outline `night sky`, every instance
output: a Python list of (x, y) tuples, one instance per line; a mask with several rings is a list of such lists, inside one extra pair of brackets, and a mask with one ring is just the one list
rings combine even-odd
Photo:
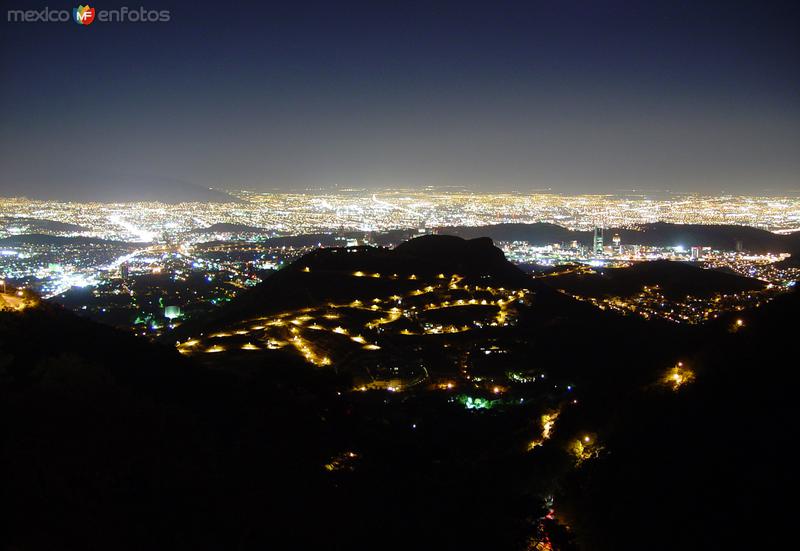
[(605, 2), (550, 0), (513, 3), (311, 2), (256, 2), (248, 9), (223, 2), (105, 2), (91, 5), (100, 10), (122, 5), (172, 10), (169, 23), (7, 23), (5, 10), (48, 7), (73, 10), (77, 3), (4, 1), (0, 42), (0, 194), (81, 199), (90, 193), (128, 197), (141, 187), (184, 183), (213, 188), (299, 191), (312, 188), (460, 186), (487, 191), (611, 192), (630, 189), (710, 192), (775, 193), (800, 189), (800, 4), (796, 2)]

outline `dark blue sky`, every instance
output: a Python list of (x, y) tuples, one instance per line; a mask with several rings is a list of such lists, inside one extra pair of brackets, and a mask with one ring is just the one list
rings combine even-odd
[(528, 190), (550, 188), (559, 192), (601, 192), (635, 188), (758, 193), (800, 189), (800, 8), (797, 3), (533, 1), (515, 3), (291, 2), (230, 5), (224, 2), (105, 2), (91, 5), (99, 10), (121, 5), (171, 10), (171, 22), (154, 24), (7, 23), (5, 10), (31, 8), (72, 9), (76, 3), (4, 1), (0, 59), (0, 193), (68, 197), (87, 190), (129, 194), (147, 186), (184, 182), (206, 187), (300, 190), (311, 187), (362, 187), (460, 185), (479, 190)]

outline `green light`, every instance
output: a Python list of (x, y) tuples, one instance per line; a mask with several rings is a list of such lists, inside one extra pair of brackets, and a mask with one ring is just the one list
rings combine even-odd
[(477, 397), (475, 398), (465, 395), (459, 395), (457, 398), (458, 401), (468, 409), (491, 409), (495, 405), (495, 401), (491, 401), (484, 398)]

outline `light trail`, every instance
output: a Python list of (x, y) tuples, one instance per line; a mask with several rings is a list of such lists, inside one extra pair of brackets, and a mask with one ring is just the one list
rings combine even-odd
[(154, 241), (155, 233), (150, 231), (141, 229), (124, 220), (118, 215), (115, 214), (108, 217), (109, 222), (110, 222), (121, 227), (130, 233), (136, 236), (138, 241), (143, 242), (150, 242)]
[(376, 194), (373, 194), (372, 197), (373, 202), (379, 205), (392, 209), (397, 210), (411, 214), (418, 217), (422, 218), (421, 214), (409, 208), (397, 205), (394, 205), (388, 202), (380, 200), (377, 198)]

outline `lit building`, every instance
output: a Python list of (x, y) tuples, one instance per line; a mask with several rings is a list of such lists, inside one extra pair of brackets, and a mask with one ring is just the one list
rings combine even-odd
[(594, 228), (593, 247), (593, 251), (597, 254), (603, 254), (603, 229), (598, 227)]
[(181, 311), (179, 306), (167, 306), (164, 310), (164, 317), (171, 320), (180, 317)]

